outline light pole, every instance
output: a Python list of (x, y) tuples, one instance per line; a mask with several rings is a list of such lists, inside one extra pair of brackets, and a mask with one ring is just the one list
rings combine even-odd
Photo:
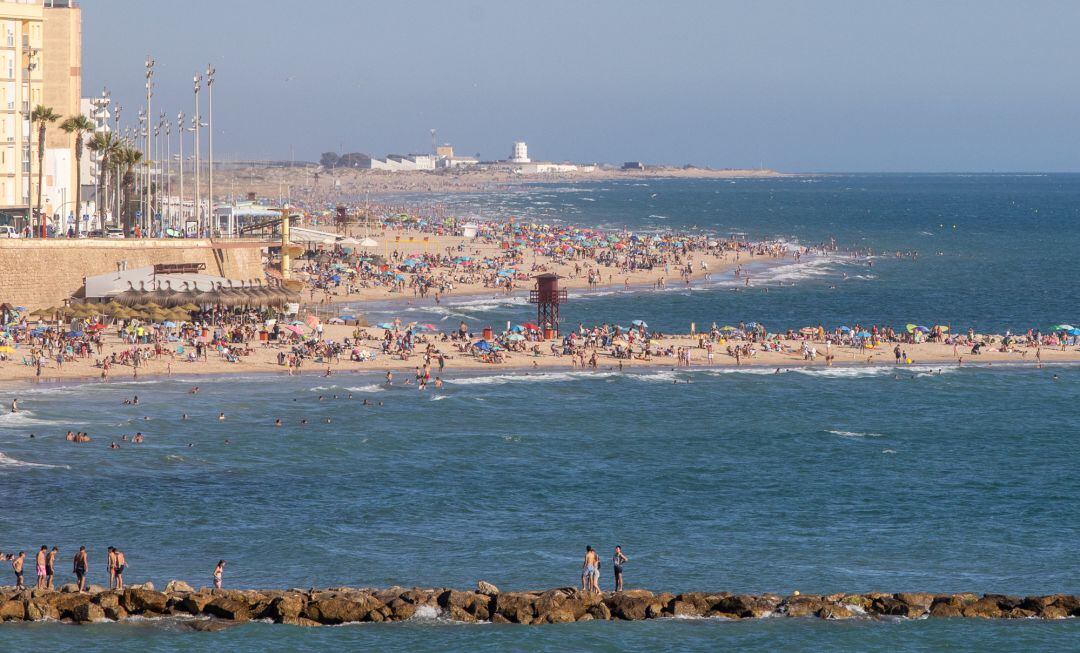
[[(116, 205), (114, 216), (114, 224), (122, 229), (120, 198), (120, 188), (121, 182), (119, 169), (119, 165), (114, 165), (116, 171), (114, 175), (116, 178), (116, 190), (114, 198)], [(121, 136), (119, 124), (122, 107), (119, 103), (115, 106), (114, 117), (114, 137), (119, 140)]]
[(208, 192), (209, 218), (211, 225), (211, 230), (214, 228), (216, 219), (214, 212), (213, 171), (213, 117), (212, 88), (214, 80), (215, 69), (208, 64), (206, 72), (206, 82), (208, 94)]
[(172, 172), (171, 165), (172, 161), (171, 148), (171, 121), (167, 120), (164, 113), (162, 113), (162, 118), (165, 129), (166, 157), (166, 174), (165, 178), (167, 207), (168, 221), (172, 228), (175, 228), (174, 213), (172, 209), (172, 203), (171, 184)]
[[(139, 109), (138, 116), (138, 127), (134, 135), (134, 142), (143, 150), (143, 162), (149, 161), (150, 156), (148, 141), (143, 140), (144, 131), (148, 122), (148, 114), (146, 114), (144, 109)], [(145, 217), (145, 202), (143, 202), (146, 184), (146, 180), (141, 165), (136, 172), (136, 177), (138, 184), (135, 190), (142, 206), (136, 224), (144, 235), (145, 229), (144, 223)]]
[(196, 219), (198, 234), (201, 238), (203, 227), (201, 209), (201, 199), (200, 150), (199, 133), (201, 116), (200, 115), (199, 94), (201, 87), (202, 75), (194, 75), (194, 86), (195, 112), (192, 118), (192, 128), (194, 133), (195, 183), (195, 205)]
[(181, 229), (186, 235), (186, 224), (184, 216), (184, 165), (183, 150), (185, 126), (184, 123), (185, 116), (182, 111), (178, 113), (177, 120), (179, 143), (179, 213)]
[(153, 80), (155, 60), (148, 55), (145, 65), (146, 69), (146, 125), (145, 144), (146, 160), (145, 183), (145, 201), (143, 206), (144, 220), (144, 233), (150, 230), (152, 226), (151, 179), (152, 171), (151, 132), (150, 122)]

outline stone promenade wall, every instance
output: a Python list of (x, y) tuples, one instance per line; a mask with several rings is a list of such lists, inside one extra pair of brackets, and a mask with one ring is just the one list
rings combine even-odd
[(0, 239), (0, 301), (30, 309), (59, 305), (65, 300), (82, 292), (85, 277), (116, 271), (119, 262), (125, 261), (128, 269), (163, 263), (205, 263), (205, 273), (237, 279), (254, 279), (264, 277), (259, 243), (247, 247), (230, 246), (215, 248), (211, 240), (80, 240)]

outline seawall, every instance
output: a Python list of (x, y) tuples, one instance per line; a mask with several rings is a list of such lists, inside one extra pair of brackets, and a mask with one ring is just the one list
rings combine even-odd
[(120, 621), (133, 617), (185, 617), (194, 629), (214, 629), (255, 619), (302, 626), (336, 625), (345, 623), (402, 621), (418, 617), (440, 618), (462, 622), (544, 624), (600, 620), (629, 621), (672, 618), (721, 618), (737, 620), (773, 617), (818, 618), (827, 620), (920, 618), (1059, 619), (1080, 616), (1080, 598), (1074, 595), (1014, 596), (991, 594), (878, 593), (818, 595), (735, 595), (725, 592), (652, 593), (643, 589), (593, 595), (570, 587), (543, 591), (503, 592), (485, 583), (478, 584), (478, 592), (449, 589), (370, 589), (334, 588), (323, 590), (196, 590), (179, 581), (171, 581), (162, 593), (149, 584), (116, 591), (98, 589), (78, 594), (72, 584), (57, 591), (6, 588), (0, 592), (0, 618), (4, 621), (33, 621), (54, 620), (81, 623), (110, 620)]
[(118, 264), (124, 263), (128, 269), (163, 263), (203, 263), (207, 274), (239, 279), (263, 278), (262, 249), (267, 243), (256, 242), (231, 242), (223, 245), (207, 239), (164, 240), (148, 239), (92, 239), (78, 240), (56, 239), (0, 239), (0, 302), (32, 309), (59, 305), (82, 289), (86, 277), (116, 271)]

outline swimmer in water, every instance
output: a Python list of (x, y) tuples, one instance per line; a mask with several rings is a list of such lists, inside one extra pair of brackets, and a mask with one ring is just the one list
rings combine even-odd
[(275, 426), (278, 427), (282, 426), (282, 422), (280, 418), (279, 418), (275, 420)]
[(325, 423), (329, 424), (330, 422), (331, 424), (331, 418), (327, 417), (326, 419), (325, 417)]
[(222, 413), (219, 413), (218, 420), (221, 421), (226, 419), (225, 416), (224, 412), (220, 412)]
[(182, 420), (188, 420), (188, 416), (185, 412), (182, 416)]
[(305, 425), (308, 423), (307, 419), (301, 419), (300, 422), (301, 425)]
[(16, 398), (12, 400), (11, 404), (11, 408), (10, 412), (13, 413), (17, 413), (18, 411), (18, 399)]

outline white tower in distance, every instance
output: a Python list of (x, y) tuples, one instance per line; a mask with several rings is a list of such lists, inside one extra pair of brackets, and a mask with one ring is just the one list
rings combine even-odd
[(530, 161), (526, 143), (522, 141), (514, 142), (511, 156), (509, 160), (512, 163), (529, 163)]

